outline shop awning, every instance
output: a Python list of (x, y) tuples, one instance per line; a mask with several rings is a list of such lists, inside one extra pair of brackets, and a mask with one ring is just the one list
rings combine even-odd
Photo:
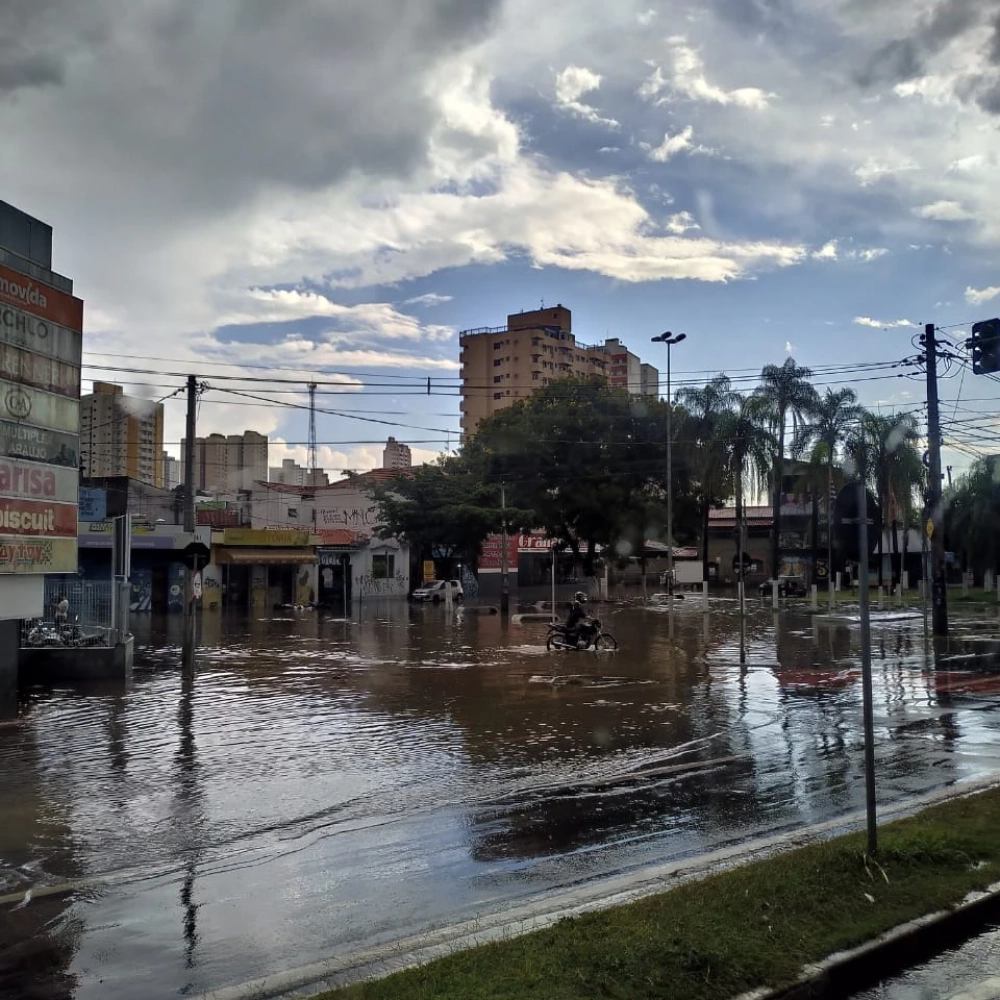
[(251, 565), (291, 565), (314, 564), (318, 561), (314, 549), (286, 548), (233, 548), (216, 550), (215, 559), (218, 564)]

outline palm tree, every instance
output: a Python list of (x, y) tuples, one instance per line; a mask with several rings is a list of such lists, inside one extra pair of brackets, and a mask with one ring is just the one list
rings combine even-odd
[(773, 511), (771, 576), (776, 578), (780, 570), (781, 500), (784, 469), (784, 453), (788, 418), (792, 418), (793, 434), (805, 423), (805, 418), (814, 412), (818, 396), (808, 379), (813, 375), (810, 369), (798, 366), (792, 358), (788, 358), (782, 366), (768, 365), (762, 370), (761, 383), (756, 392), (766, 411), (775, 442), (772, 464), (772, 497)]
[[(823, 396), (818, 398), (811, 422), (802, 426), (793, 440), (793, 454), (799, 457), (811, 447), (811, 462), (825, 464), (827, 496), (826, 502), (828, 578), (832, 580), (833, 564), (833, 543), (832, 520), (833, 496), (833, 467), (838, 448), (845, 444), (852, 431), (856, 430), (864, 410), (858, 403), (856, 394), (849, 388), (834, 390), (828, 388)], [(815, 558), (814, 554), (814, 577), (815, 573)]]
[[(728, 413), (724, 415), (719, 427), (719, 433), (728, 446), (728, 472), (735, 496), (736, 514), (736, 533), (742, 532), (744, 524), (745, 486), (749, 483), (757, 493), (766, 491), (775, 445), (774, 438), (768, 427), (767, 410), (762, 399), (755, 395), (737, 397)], [(736, 539), (737, 555), (742, 547), (738, 533)]]
[(684, 388), (677, 393), (677, 400), (687, 409), (690, 419), (688, 424), (694, 439), (688, 443), (694, 458), (696, 475), (699, 485), (699, 497), (703, 562), (703, 579), (708, 581), (709, 569), (708, 537), (709, 515), (712, 505), (724, 499), (728, 491), (727, 468), (727, 442), (722, 432), (727, 415), (738, 404), (739, 396), (732, 388), (728, 377), (721, 374), (712, 379), (702, 388)]
[[(898, 529), (899, 515), (895, 498), (902, 497), (905, 501), (898, 506), (907, 511), (912, 508), (915, 491), (922, 487), (925, 471), (917, 444), (919, 437), (914, 419), (910, 414), (902, 413), (883, 415), (867, 411), (862, 415), (860, 431), (848, 444), (848, 448), (876, 495), (883, 514), (883, 522), (891, 525), (894, 565), (893, 576), (902, 576), (899, 561)], [(883, 550), (884, 530), (878, 536), (878, 578), (880, 587), (884, 585)]]

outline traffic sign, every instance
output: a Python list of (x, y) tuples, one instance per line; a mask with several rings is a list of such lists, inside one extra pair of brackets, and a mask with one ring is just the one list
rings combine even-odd
[(193, 575), (192, 582), (192, 592), (195, 600), (201, 600), (203, 591), (202, 580), (202, 576), (201, 572), (197, 572)]
[(933, 537), (934, 529), (933, 519), (928, 518), (925, 529), (926, 531), (927, 538), (930, 539)]

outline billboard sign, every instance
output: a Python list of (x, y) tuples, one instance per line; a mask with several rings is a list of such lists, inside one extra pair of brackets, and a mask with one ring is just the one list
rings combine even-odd
[(4, 266), (0, 265), (0, 304), (10, 305), (73, 330), (82, 331), (83, 301)]
[(0, 455), (10, 458), (23, 459), (71, 468), (75, 470), (79, 469), (79, 438), (77, 434), (64, 433), (0, 418)]
[(81, 385), (81, 372), (78, 366), (0, 342), (0, 378), (79, 400)]
[(80, 333), (47, 321), (17, 308), (0, 304), (0, 343), (28, 350), (78, 366), (82, 358), (82, 337)]
[(245, 546), (264, 547), (271, 546), (288, 547), (307, 546), (310, 541), (310, 534), (309, 530), (291, 529), (263, 529), (225, 528), (223, 538), (223, 544), (227, 546)]
[(75, 573), (77, 569), (77, 545), (76, 538), (42, 538), (26, 536), (0, 536), (0, 574), (22, 574)]
[(80, 417), (78, 400), (42, 391), (13, 382), (0, 380), (0, 416), (11, 420), (20, 421), (51, 429), (78, 435)]
[(76, 503), (79, 478), (76, 468), (67, 468), (55, 466), (47, 466), (32, 462), (13, 461), (0, 458), (0, 496), (21, 497), (32, 499), (40, 499), (65, 503)]
[(14, 498), (0, 498), (0, 533), (53, 537), (76, 537), (77, 531), (76, 505), (69, 503), (58, 503), (42, 500), (33, 500)]
[(94, 522), (103, 522), (107, 517), (107, 491), (103, 489), (83, 487), (79, 491), (79, 505), (78, 520), (85, 523)]

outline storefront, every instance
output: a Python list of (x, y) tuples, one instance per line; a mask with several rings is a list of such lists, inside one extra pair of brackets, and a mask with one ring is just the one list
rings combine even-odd
[(206, 580), (218, 581), (219, 607), (260, 609), (287, 606), (306, 606), (316, 604), (319, 597), (318, 561), (315, 542), (309, 531), (290, 529), (270, 530), (262, 529), (228, 528), (212, 534), (212, 558), (206, 573)]

